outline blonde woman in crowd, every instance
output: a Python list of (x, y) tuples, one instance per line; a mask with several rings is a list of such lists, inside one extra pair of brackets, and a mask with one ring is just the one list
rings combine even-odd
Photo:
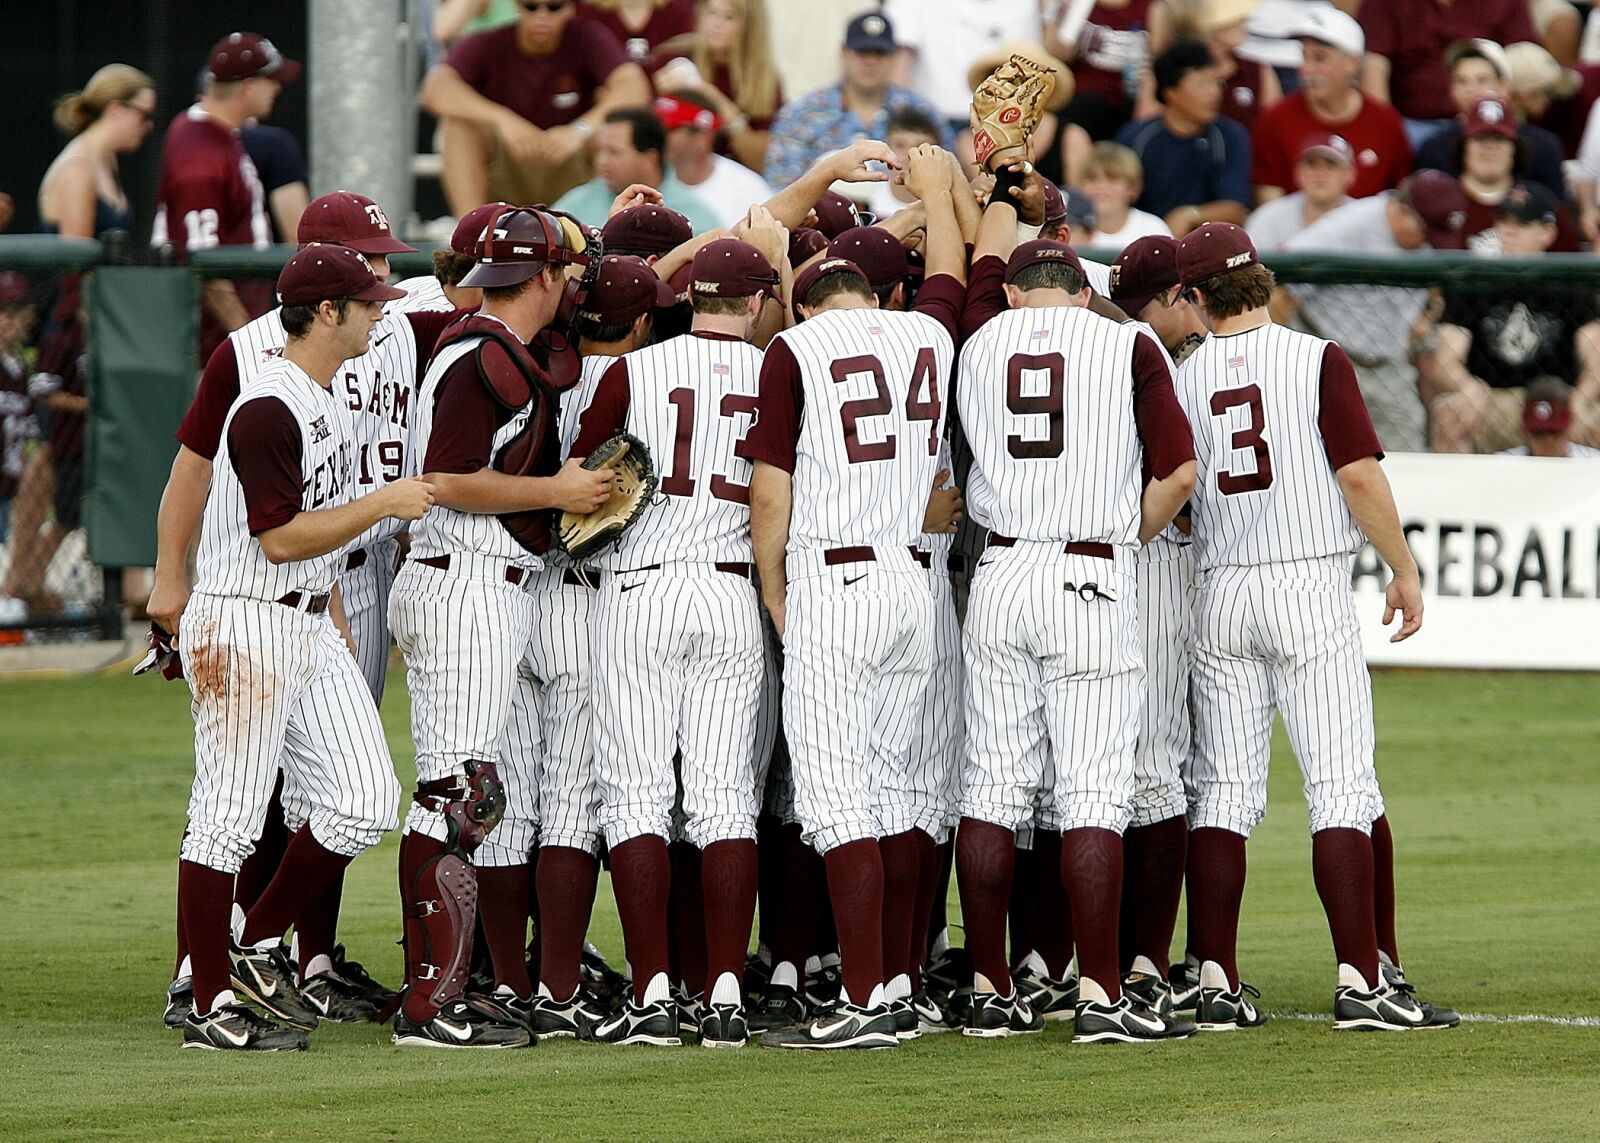
[(138, 150), (152, 129), (156, 103), (155, 85), (148, 75), (128, 65), (110, 63), (96, 72), (83, 90), (64, 96), (56, 105), (54, 121), (61, 130), (72, 137), (47, 170), (37, 195), (41, 230), (71, 237), (92, 238), (109, 230), (128, 230), (133, 216), (118, 173), (118, 155)]
[(700, 7), (695, 31), (663, 43), (647, 64), (658, 92), (694, 91), (703, 97), (723, 122), (731, 156), (758, 173), (763, 171), (771, 123), (784, 99), (774, 58), (769, 15), (765, 0), (704, 0)]

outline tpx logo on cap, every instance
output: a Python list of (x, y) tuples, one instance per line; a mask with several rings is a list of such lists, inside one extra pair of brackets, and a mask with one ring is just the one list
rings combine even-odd
[(701, 294), (717, 294), (719, 291), (719, 283), (712, 281), (695, 280), (692, 282), (693, 292)]
[(1225, 263), (1226, 268), (1230, 270), (1249, 263), (1253, 256), (1250, 252), (1246, 251), (1228, 257)]

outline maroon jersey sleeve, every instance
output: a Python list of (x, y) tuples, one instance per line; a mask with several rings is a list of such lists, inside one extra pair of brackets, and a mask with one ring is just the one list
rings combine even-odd
[(985, 255), (973, 265), (966, 293), (964, 307), (960, 320), (960, 334), (962, 340), (969, 338), (986, 322), (1007, 308), (1004, 290), (1004, 276), (1006, 261), (995, 255)]
[(620, 357), (608, 367), (598, 383), (591, 402), (581, 415), (579, 430), (571, 449), (571, 456), (586, 457), (594, 449), (621, 431), (626, 424), (630, 400), (630, 388), (627, 361)]
[(302, 509), (301, 499), (304, 486), (302, 471), (302, 439), (300, 426), (286, 404), (278, 397), (265, 396), (250, 399), (240, 406), (228, 427), (229, 458), (242, 486), (249, 530), (253, 536), (289, 523)]
[(473, 473), (489, 466), (492, 458), (494, 435), (509, 419), (509, 412), (495, 400), (477, 373), (475, 354), (468, 351), (452, 365), (441, 380), (431, 433), (422, 471), (455, 474)]
[(198, 455), (213, 461), (218, 450), (223, 426), (228, 412), (240, 394), (240, 382), (235, 351), (231, 338), (226, 340), (214, 350), (208, 361), (195, 396), (176, 433), (177, 441)]
[(944, 327), (954, 341), (959, 343), (961, 314), (966, 297), (964, 287), (956, 278), (946, 274), (937, 274), (926, 279), (913, 306), (914, 311), (934, 318)]
[(1153, 337), (1140, 335), (1135, 338), (1132, 363), (1135, 421), (1144, 452), (1148, 476), (1164, 480), (1183, 464), (1195, 459), (1191, 428), (1174, 391), (1170, 365)]
[(420, 382), (432, 357), (440, 335), (459, 315), (460, 311), (421, 311), (409, 312), (403, 315), (412, 327), (416, 343), (417, 355), (416, 377)]
[(780, 338), (773, 341), (766, 350), (759, 376), (759, 391), (756, 419), (737, 451), (740, 456), (753, 461), (763, 461), (792, 474), (796, 463), (796, 450), (803, 407), (803, 386), (800, 366), (787, 342)]
[(1318, 425), (1331, 466), (1335, 471), (1355, 461), (1371, 456), (1382, 459), (1383, 452), (1360, 391), (1353, 366), (1345, 352), (1337, 344), (1329, 343), (1324, 352), (1321, 369)]

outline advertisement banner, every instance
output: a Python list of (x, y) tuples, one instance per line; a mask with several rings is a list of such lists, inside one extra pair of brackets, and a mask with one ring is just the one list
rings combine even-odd
[(1367, 659), (1372, 665), (1600, 670), (1600, 461), (1501, 456), (1452, 456), (1392, 453), (1383, 462), (1421, 578), (1424, 595), (1423, 630), (1402, 644), (1388, 642), (1397, 625), (1381, 626), (1386, 570), (1369, 544), (1356, 556), (1351, 573)]

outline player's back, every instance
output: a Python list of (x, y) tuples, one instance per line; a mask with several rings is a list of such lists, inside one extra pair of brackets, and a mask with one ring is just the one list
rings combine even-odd
[(1194, 543), (1198, 566), (1251, 565), (1351, 553), (1363, 539), (1345, 503), (1329, 457), (1321, 420), (1323, 363), (1331, 342), (1272, 323), (1237, 334), (1209, 337), (1178, 368), (1177, 393), (1193, 428), (1198, 474), (1192, 499)]
[(779, 335), (798, 365), (803, 397), (792, 489), (790, 549), (867, 545), (916, 545), (936, 469), (946, 416), (946, 394), (955, 350), (949, 333), (938, 320), (921, 313), (867, 309), (828, 310)]
[(281, 308), (273, 308), (228, 334), (227, 343), (234, 356), (240, 392), (246, 390), (260, 377), (281, 364), (287, 339), (281, 316)]
[(1142, 451), (1134, 410), (1133, 355), (1141, 330), (1136, 325), (1116, 323), (1078, 306), (1009, 309), (985, 323), (963, 348), (958, 401), (961, 422), (975, 458), (965, 492), (975, 520), (1004, 537), (1135, 545), (1140, 521), (1140, 466)]
[(628, 390), (626, 428), (649, 447), (659, 475), (658, 496), (624, 537), (611, 558), (613, 568), (633, 568), (664, 562), (750, 562), (753, 558), (749, 529), (749, 483), (753, 464), (734, 452), (754, 419), (762, 352), (743, 340), (722, 334), (690, 333), (639, 349), (620, 359), (627, 369)]
[(436, 277), (430, 274), (405, 278), (393, 284), (406, 292), (406, 297), (390, 303), (386, 306), (386, 313), (425, 312), (440, 312), (451, 311), (456, 308), (446, 295), (443, 287)]

